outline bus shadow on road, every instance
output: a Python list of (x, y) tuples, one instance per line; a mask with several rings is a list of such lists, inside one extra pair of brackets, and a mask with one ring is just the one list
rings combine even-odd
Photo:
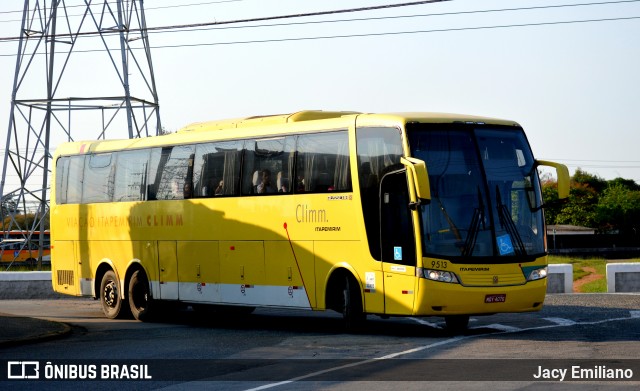
[[(317, 312), (294, 310), (270, 309), (261, 308), (252, 313), (243, 313), (239, 311), (196, 311), (190, 308), (182, 308), (164, 312), (162, 317), (153, 320), (157, 322), (188, 325), (194, 327), (217, 329), (274, 331), (295, 334), (354, 334), (361, 335), (405, 337), (410, 338), (438, 338), (449, 337), (455, 333), (446, 329), (441, 318), (428, 318), (433, 321), (427, 324), (417, 322), (411, 318), (403, 317), (393, 317), (386, 319), (373, 315), (369, 315), (366, 321), (357, 327), (351, 329), (347, 329), (341, 315), (330, 311), (324, 312)], [(465, 336), (496, 331), (469, 329), (464, 332)]]

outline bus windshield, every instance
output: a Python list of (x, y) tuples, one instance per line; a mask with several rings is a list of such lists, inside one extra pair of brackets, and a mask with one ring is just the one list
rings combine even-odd
[(544, 235), (540, 185), (534, 159), (524, 133), (521, 128), (468, 124), (409, 124), (407, 131), (412, 156), (424, 160), (427, 165), (431, 189), (431, 203), (420, 208), (423, 239), (423, 252), (426, 256), (448, 259), (453, 262), (476, 263), (498, 263), (531, 261), (544, 253)]

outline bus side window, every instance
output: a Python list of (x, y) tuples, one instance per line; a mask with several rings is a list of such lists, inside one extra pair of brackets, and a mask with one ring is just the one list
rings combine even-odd
[(66, 204), (67, 202), (68, 173), (69, 169), (70, 157), (60, 157), (56, 162), (56, 193), (55, 195), (57, 204)]
[(193, 169), (194, 197), (231, 196), (239, 194), (241, 153), (243, 141), (230, 141), (228, 142), (223, 142), (200, 144), (196, 146), (195, 160)]
[(139, 201), (145, 199), (146, 179), (147, 168), (149, 160), (149, 149), (142, 150), (117, 152), (116, 169), (113, 201)]
[(190, 198), (192, 190), (192, 179), (191, 177), (193, 169), (194, 145), (181, 145), (172, 147), (163, 148), (158, 164), (157, 173), (156, 177), (160, 177), (155, 196), (157, 200), (177, 200)]
[(84, 155), (79, 156), (65, 157), (60, 157), (56, 163), (56, 203), (60, 204), (75, 203), (80, 203), (82, 194), (82, 184), (84, 165)]
[(245, 145), (243, 164), (243, 178), (242, 195), (248, 195), (269, 194), (274, 195), (291, 193), (291, 187), (287, 184), (292, 175), (292, 171), (295, 154), (295, 138), (291, 136), (284, 137), (256, 140), (248, 140)]
[(82, 191), (82, 203), (95, 203), (108, 202), (112, 201), (115, 171), (114, 157), (112, 153), (103, 153), (99, 154), (89, 155), (85, 162), (85, 172)]
[(348, 135), (346, 131), (338, 131), (316, 134), (299, 135), (297, 149), (296, 178), (296, 192), (320, 193), (334, 191), (351, 191), (351, 184), (348, 145)]

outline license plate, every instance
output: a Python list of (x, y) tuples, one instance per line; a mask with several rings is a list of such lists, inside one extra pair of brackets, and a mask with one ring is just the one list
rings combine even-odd
[(490, 295), (486, 295), (485, 298), (485, 303), (502, 303), (506, 302), (506, 294), (492, 294)]

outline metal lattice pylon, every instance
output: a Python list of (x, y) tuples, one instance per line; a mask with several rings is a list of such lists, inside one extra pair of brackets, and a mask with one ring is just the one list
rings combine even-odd
[[(34, 243), (38, 244), (33, 257), (40, 269), (49, 208), (49, 183), (52, 166), (52, 150), (58, 142), (90, 139), (133, 138), (159, 134), (161, 128), (159, 107), (143, 5), (143, 0), (125, 0), (78, 1), (74, 4), (64, 0), (25, 0), (18, 48), (0, 193), (2, 209), (2, 221), (8, 220), (10, 229), (24, 230), (22, 248), (29, 249)], [(8, 250), (0, 242), (0, 253), (6, 261)], [(14, 247), (10, 254), (18, 254)]]

